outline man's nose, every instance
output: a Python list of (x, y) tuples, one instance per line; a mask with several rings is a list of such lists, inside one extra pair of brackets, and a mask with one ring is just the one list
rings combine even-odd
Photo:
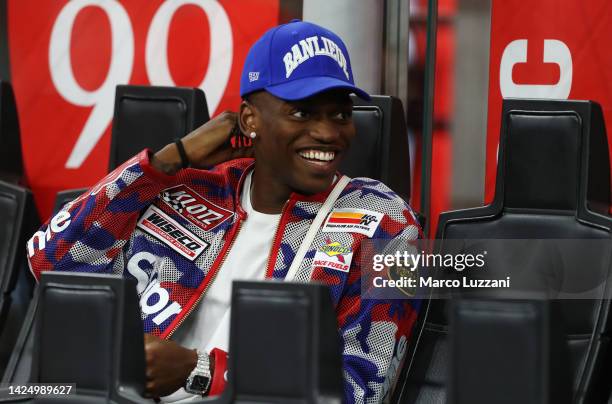
[(314, 139), (323, 143), (331, 143), (336, 141), (340, 136), (340, 131), (336, 124), (329, 120), (323, 119), (314, 123), (310, 129), (310, 134)]

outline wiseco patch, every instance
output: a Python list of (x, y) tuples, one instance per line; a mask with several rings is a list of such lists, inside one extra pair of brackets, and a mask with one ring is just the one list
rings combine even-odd
[(322, 229), (323, 232), (349, 232), (363, 234), (371, 238), (385, 215), (378, 212), (362, 209), (334, 209), (329, 215)]
[(161, 192), (161, 200), (170, 208), (181, 215), (194, 224), (206, 231), (212, 230), (232, 216), (232, 212), (216, 205), (206, 199), (192, 189), (183, 184), (178, 186), (167, 189)]
[(189, 260), (193, 261), (211, 244), (198, 237), (158, 208), (154, 206), (150, 206), (144, 214), (138, 221), (137, 226), (147, 233), (153, 236)]

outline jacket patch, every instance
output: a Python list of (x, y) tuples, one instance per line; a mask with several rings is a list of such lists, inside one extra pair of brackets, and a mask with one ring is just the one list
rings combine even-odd
[(324, 224), (322, 231), (325, 232), (346, 232), (363, 234), (371, 238), (385, 215), (383, 213), (362, 209), (335, 209), (330, 214)]
[(325, 240), (327, 244), (317, 249), (312, 264), (312, 268), (323, 267), (341, 271), (344, 272), (349, 272), (350, 267), (353, 255), (353, 250), (349, 247), (345, 246), (338, 242), (332, 242), (330, 239)]
[(152, 205), (147, 210), (139, 220), (137, 226), (147, 233), (153, 236), (187, 259), (194, 261), (211, 244), (201, 239), (186, 228), (171, 218), (165, 213), (158, 208)]
[(169, 207), (181, 215), (194, 224), (206, 231), (210, 231), (231, 217), (233, 213), (212, 203), (186, 185), (183, 184), (178, 186), (167, 189), (161, 192), (161, 200)]

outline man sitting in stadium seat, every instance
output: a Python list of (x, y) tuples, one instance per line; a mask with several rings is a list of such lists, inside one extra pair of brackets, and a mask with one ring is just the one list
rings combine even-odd
[[(354, 85), (349, 57), (344, 43), (332, 32), (313, 24), (296, 21), (270, 29), (250, 50), (240, 79), (242, 101), (239, 114), (225, 112), (180, 140), (153, 154), (145, 150), (122, 165), (48, 221), (27, 245), (30, 264), (35, 277), (48, 270), (112, 273), (136, 278), (145, 334), (147, 395), (168, 402), (188, 401), (199, 395), (218, 395), (224, 388), (228, 344), (231, 282), (235, 279), (290, 279), (301, 282), (316, 280), (328, 284), (336, 309), (343, 356), (346, 402), (380, 402), (388, 393), (396, 375), (392, 360), (401, 360), (404, 344), (410, 336), (418, 308), (418, 301), (361, 299), (360, 241), (370, 238), (411, 240), (418, 237), (420, 231), (411, 208), (384, 184), (367, 178), (346, 179), (336, 170), (355, 133), (350, 92), (367, 99), (368, 95)], [(328, 217), (318, 229), (296, 271), (288, 275), (293, 259), (314, 219), (326, 200), (332, 205)], [(336, 199), (328, 197), (337, 186), (342, 191)], [(246, 140), (253, 141), (253, 147), (237, 147)], [(274, 355), (274, 345), (261, 347)]]

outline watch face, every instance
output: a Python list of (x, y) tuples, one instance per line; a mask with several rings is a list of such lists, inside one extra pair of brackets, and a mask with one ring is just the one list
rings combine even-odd
[(191, 383), (191, 388), (192, 390), (203, 391), (208, 387), (209, 379), (208, 377), (200, 375), (195, 375)]

